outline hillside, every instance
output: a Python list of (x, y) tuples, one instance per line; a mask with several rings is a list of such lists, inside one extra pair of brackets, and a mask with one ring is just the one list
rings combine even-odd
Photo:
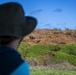
[(22, 43), (19, 48), (19, 51), (24, 59), (28, 61), (30, 65), (37, 66), (41, 65), (50, 66), (54, 68), (60, 68), (61, 70), (61, 66), (63, 70), (63, 68), (76, 69), (76, 60), (75, 62), (76, 58), (76, 31), (74, 30), (64, 30), (64, 31), (56, 29), (52, 30), (46, 30), (48, 29), (41, 30), (37, 29), (39, 30), (34, 30), (32, 33), (25, 37)]
[(34, 45), (30, 45), (22, 42), (18, 50), (19, 50), (19, 51), (24, 59), (28, 61), (31, 66), (47, 66), (60, 69), (76, 69), (76, 44), (70, 44), (56, 45), (38, 45), (40, 44)]
[(76, 42), (76, 31), (75, 30), (71, 30), (67, 29), (63, 31), (58, 29), (52, 29), (54, 30), (48, 29), (37, 29), (35, 30), (30, 34), (24, 38), (23, 42), (25, 42), (29, 44), (75, 44)]

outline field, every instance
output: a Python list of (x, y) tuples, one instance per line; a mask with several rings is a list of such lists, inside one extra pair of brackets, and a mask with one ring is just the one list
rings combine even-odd
[(27, 44), (23, 42), (22, 42), (18, 50), (19, 50), (19, 51), (24, 59), (27, 60), (31, 67), (31, 75), (76, 75), (76, 44), (66, 44), (52, 45), (49, 44), (49, 45), (38, 44), (34, 45)]
[(64, 70), (60, 70), (52, 68), (44, 67), (31, 67), (31, 75), (76, 75), (76, 70), (66, 70), (68, 69)]

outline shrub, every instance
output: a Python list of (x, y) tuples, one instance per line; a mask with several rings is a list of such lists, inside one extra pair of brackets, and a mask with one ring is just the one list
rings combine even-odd
[(53, 51), (59, 51), (61, 49), (60, 46), (61, 45), (54, 45), (53, 48), (54, 46)]

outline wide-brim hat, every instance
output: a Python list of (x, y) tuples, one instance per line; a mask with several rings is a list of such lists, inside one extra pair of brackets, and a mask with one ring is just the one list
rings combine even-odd
[(5, 3), (0, 5), (0, 36), (13, 36), (17, 37), (22, 38), (33, 31), (35, 28), (37, 24), (37, 20), (33, 17), (29, 16), (25, 16), (25, 14), (22, 6), (21, 5), (21, 4), (14, 2), (8, 2), (10, 3)]

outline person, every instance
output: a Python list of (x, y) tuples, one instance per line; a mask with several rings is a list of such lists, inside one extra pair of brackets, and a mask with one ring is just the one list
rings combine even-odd
[(29, 16), (25, 16), (24, 10), (21, 4), (20, 4), (16, 2), (9, 2), (7, 3), (1, 4), (0, 7), (0, 75), (30, 75), (30, 73), (29, 64), (21, 58), (21, 56), (17, 50), (20, 44), (24, 37), (32, 32), (35, 28), (37, 24), (37, 22), (36, 18)]

